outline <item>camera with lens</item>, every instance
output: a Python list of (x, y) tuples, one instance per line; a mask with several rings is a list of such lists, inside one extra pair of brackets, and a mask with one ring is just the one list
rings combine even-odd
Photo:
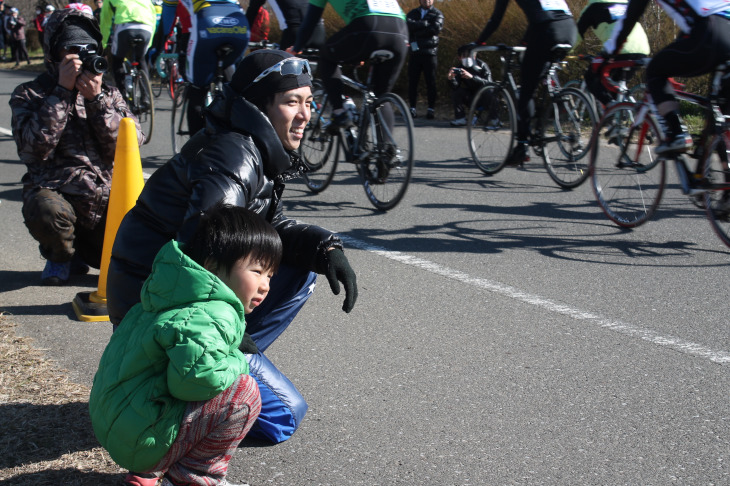
[(108, 69), (108, 61), (104, 57), (97, 55), (95, 50), (91, 49), (87, 49), (85, 50), (81, 50), (78, 54), (84, 69), (92, 73), (97, 75), (106, 73)]

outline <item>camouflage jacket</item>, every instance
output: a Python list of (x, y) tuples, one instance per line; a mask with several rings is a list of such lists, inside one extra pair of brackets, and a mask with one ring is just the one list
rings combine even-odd
[[(20, 85), (14, 90), (9, 103), (12, 110), (12, 130), (20, 159), (26, 166), (28, 172), (22, 177), (24, 202), (41, 187), (58, 191), (74, 206), (78, 223), (91, 229), (101, 220), (107, 209), (118, 130), (121, 120), (125, 117), (130, 117), (136, 121), (138, 143), (145, 141), (139, 124), (117, 88), (103, 85), (102, 90), (105, 96), (99, 101), (87, 101), (75, 90), (69, 91), (57, 84), (54, 64), (50, 59), (49, 39), (69, 15), (82, 16), (82, 12), (72, 9), (67, 9), (47, 24), (44, 39), (45, 62), (48, 71), (34, 80)], [(96, 27), (95, 34), (100, 41), (101, 36)]]
[[(122, 118), (133, 116), (119, 90), (113, 87), (103, 87), (104, 98), (97, 102), (89, 102), (75, 91), (69, 91), (58, 85), (47, 73), (30, 82), (22, 84), (15, 89), (9, 103), (12, 109), (12, 130), (20, 159), (26, 165), (28, 172), (22, 177), (24, 201), (41, 187), (60, 191), (74, 207), (79, 223), (92, 229), (105, 213), (108, 202), (118, 129)], [(43, 76), (55, 84), (50, 90), (44, 89)], [(138, 141), (144, 140), (139, 124), (135, 119)]]

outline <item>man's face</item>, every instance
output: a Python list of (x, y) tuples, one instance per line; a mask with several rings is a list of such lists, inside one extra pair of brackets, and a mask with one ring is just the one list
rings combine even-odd
[(312, 99), (311, 89), (308, 85), (300, 88), (294, 89), (285, 92), (275, 93), (273, 102), (267, 107), (267, 114), (285, 149), (290, 150), (296, 150), (299, 146), (302, 139), (304, 129), (311, 117), (310, 107)]
[(425, 9), (430, 9), (433, 5), (434, 1), (432, 0), (419, 0), (420, 2), (420, 6)]
[(102, 8), (103, 4), (103, 1), (97, 1), (96, 4), (97, 8)]

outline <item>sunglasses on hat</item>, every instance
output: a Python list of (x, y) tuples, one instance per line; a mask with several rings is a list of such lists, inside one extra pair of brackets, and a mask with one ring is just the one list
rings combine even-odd
[(72, 54), (79, 54), (87, 52), (96, 53), (96, 44), (69, 44), (62, 47), (69, 53)]
[(273, 73), (277, 72), (282, 76), (287, 77), (287, 76), (291, 77), (300, 75), (304, 73), (308, 74), (311, 78), (312, 74), (311, 67), (308, 60), (296, 57), (291, 57), (282, 60), (261, 72), (242, 92), (244, 92), (250, 88), (256, 83)]

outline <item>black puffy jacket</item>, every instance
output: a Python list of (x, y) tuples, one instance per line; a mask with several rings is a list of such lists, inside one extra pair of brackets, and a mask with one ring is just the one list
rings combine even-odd
[(107, 280), (107, 306), (112, 323), (117, 324), (130, 308), (140, 300), (140, 289), (150, 273), (153, 260), (162, 246), (173, 238), (184, 243), (192, 234), (202, 213), (220, 201), (248, 208), (264, 216), (277, 229), (284, 246), (284, 263), (319, 273), (323, 273), (324, 253), (331, 246), (342, 247), (339, 238), (328, 230), (287, 218), (282, 214), (281, 199), (285, 180), (294, 176), (298, 170), (298, 156), (286, 151), (268, 119), (252, 104), (237, 95), (226, 86), (225, 97), (217, 100), (209, 107), (206, 117), (206, 127), (190, 139), (180, 152), (152, 174), (134, 206), (123, 219), (114, 242)]
[(434, 7), (430, 8), (422, 18), (421, 15), (421, 8), (419, 7), (410, 11), (406, 16), (409, 33), (409, 40), (412, 46), (415, 42), (418, 49), (413, 52), (426, 53), (433, 55), (437, 53), (440, 32), (444, 24), (444, 17), (441, 11)]

